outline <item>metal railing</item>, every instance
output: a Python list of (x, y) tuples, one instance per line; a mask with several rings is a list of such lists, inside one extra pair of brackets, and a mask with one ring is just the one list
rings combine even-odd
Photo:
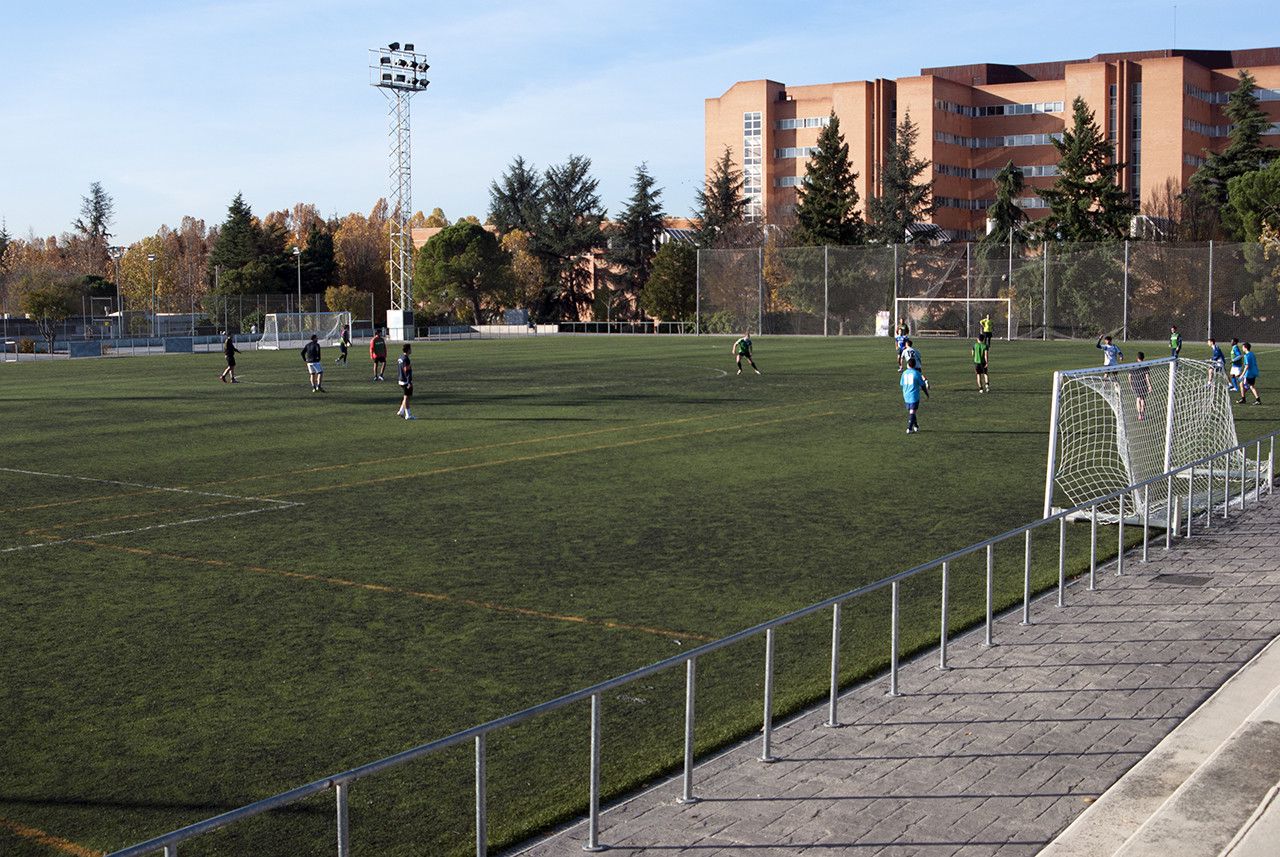
[[(588, 699), (590, 703), (587, 834), (584, 851), (603, 851), (600, 839), (601, 706), (604, 693), (681, 666), (685, 669), (685, 701), (681, 803), (697, 802), (693, 775), (697, 665), (699, 658), (765, 634), (764, 682), (760, 761), (775, 761), (772, 751), (775, 637), (777, 629), (830, 608), (832, 612), (831, 655), (827, 726), (839, 726), (840, 619), (844, 603), (890, 588), (891, 599), (888, 695), (899, 695), (901, 583), (926, 572), (940, 570), (941, 591), (938, 669), (948, 669), (950, 571), (954, 562), (982, 553), (985, 559), (985, 608), (983, 646), (993, 646), (995, 606), (995, 546), (1022, 537), (1024, 541), (1021, 624), (1031, 624), (1033, 531), (1058, 524), (1056, 607), (1066, 607), (1066, 531), (1069, 517), (1089, 516), (1090, 544), (1087, 590), (1096, 590), (1098, 566), (1098, 507), (1118, 502), (1116, 575), (1124, 575), (1126, 548), (1126, 502), (1162, 480), (1180, 508), (1182, 497), (1174, 494), (1175, 480), (1185, 472), (1208, 468), (1208, 488), (1197, 498), (1193, 481), (1187, 479), (1186, 518), (1178, 522), (1173, 500), (1166, 505), (1165, 549), (1171, 548), (1175, 522), (1185, 526), (1185, 537), (1192, 537), (1199, 499), (1206, 531), (1219, 512), (1225, 519), (1234, 505), (1244, 512), (1252, 495), (1254, 504), (1273, 489), (1276, 430), (1113, 492), (936, 558), (906, 570), (614, 678), (378, 760), (315, 781), (112, 853), (107, 857), (137, 857), (163, 850), (164, 857), (177, 857), (179, 843), (332, 789), (336, 797), (336, 841), (338, 857), (350, 857), (349, 794), (353, 782), (458, 745), (473, 743), (475, 756), (475, 854), (487, 855), (487, 735)], [(1141, 561), (1147, 562), (1150, 542), (1151, 506), (1143, 503)]]

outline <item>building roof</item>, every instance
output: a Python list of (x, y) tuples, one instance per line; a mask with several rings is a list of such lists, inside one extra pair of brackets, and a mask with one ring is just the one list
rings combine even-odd
[(982, 63), (921, 69), (921, 76), (932, 76), (972, 86), (1065, 79), (1065, 66), (1073, 64), (1127, 61), (1161, 58), (1183, 57), (1204, 67), (1212, 69), (1228, 69), (1258, 66), (1280, 65), (1280, 47), (1235, 50), (1170, 49), (1098, 54), (1086, 59), (1012, 65), (992, 63)]

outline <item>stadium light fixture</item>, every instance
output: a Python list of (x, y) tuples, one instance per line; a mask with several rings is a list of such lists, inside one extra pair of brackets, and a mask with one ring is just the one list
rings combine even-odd
[(393, 43), (389, 43), (388, 47), (392, 52), (400, 50), (400, 43), (396, 42), (391, 42)]
[(154, 338), (157, 332), (157, 315), (156, 310), (158, 279), (158, 274), (154, 263), (157, 261), (157, 254), (153, 253), (149, 253), (146, 258), (151, 267), (153, 276), (151, 295), (151, 337)]
[(117, 330), (116, 337), (122, 339), (123, 307), (121, 298), (120, 275), (120, 260), (124, 254), (126, 248), (122, 246), (108, 246), (107, 252), (113, 263), (114, 269), (116, 290)]
[(297, 311), (300, 315), (302, 311), (301, 275), (300, 265), (301, 253), (299, 246), (292, 246), (292, 253), (296, 259), (297, 267)]

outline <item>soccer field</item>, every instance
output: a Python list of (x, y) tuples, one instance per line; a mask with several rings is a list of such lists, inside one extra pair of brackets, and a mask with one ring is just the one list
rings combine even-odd
[[(1042, 503), (1051, 371), (1100, 363), (1092, 343), (996, 342), (991, 353), (991, 394), (977, 395), (966, 341), (919, 342), (931, 384), (918, 435), (907, 435), (891, 340), (759, 338), (754, 356), (765, 375), (734, 375), (728, 337), (551, 338), (414, 344), (416, 423), (396, 419), (397, 385), (373, 382), (359, 343), (347, 368), (326, 348), (326, 393), (312, 393), (296, 350), (241, 354), (241, 385), (219, 384), (220, 354), (50, 362), (0, 367), (4, 442), (0, 463), (0, 854), (92, 853), (122, 846), (611, 677), (1036, 519)], [(471, 748), (463, 747), (351, 786), (352, 839), (358, 852), (374, 854), (471, 853)], [(511, 843), (586, 803), (587, 709), (581, 705), (491, 738), (489, 770), (490, 842)], [(604, 698), (604, 794), (613, 796), (669, 769), (680, 759), (684, 679), (677, 669)], [(749, 643), (699, 662), (699, 747), (709, 748), (760, 726), (760, 647)], [(185, 854), (331, 854), (332, 794), (182, 845)], [(776, 711), (793, 710), (824, 692), (830, 627), (825, 616), (779, 632)], [(846, 611), (844, 672), (849, 680), (882, 667), (887, 657), (887, 595)], [(907, 584), (903, 639), (908, 651), (937, 637), (935, 579)], [(952, 615), (957, 628), (982, 614), (981, 568), (975, 562), (955, 569)], [(1241, 440), (1276, 428), (1275, 405), (1236, 408)], [(1000, 603), (1021, 598), (1021, 550), (998, 558)], [(1056, 541), (1036, 563), (1041, 583), (1056, 579)], [(1087, 558), (1087, 534), (1073, 533), (1068, 550), (1077, 567)]]

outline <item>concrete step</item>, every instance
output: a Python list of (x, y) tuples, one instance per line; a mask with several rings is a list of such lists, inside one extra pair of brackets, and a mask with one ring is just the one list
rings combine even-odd
[(1220, 857), (1274, 857), (1280, 850), (1280, 784), (1276, 785), (1268, 793), (1245, 825), (1222, 853)]
[[(1231, 802), (1231, 827), (1208, 854), (1214, 857), (1231, 841), (1280, 776), (1268, 777), (1266, 771), (1280, 764), (1280, 753), (1273, 749), (1280, 740), (1280, 641), (1277, 637), (1084, 812), (1041, 852), (1042, 857), (1096, 857), (1121, 854), (1123, 848), (1133, 848), (1125, 857), (1154, 853), (1137, 850), (1151, 836), (1164, 843), (1158, 857), (1189, 854), (1189, 842), (1179, 841), (1173, 848), (1165, 836), (1174, 833), (1174, 821), (1155, 821), (1167, 804), (1180, 815), (1177, 835), (1189, 835), (1194, 840), (1204, 839), (1197, 833), (1187, 833), (1196, 820), (1225, 810), (1224, 801)], [(1236, 797), (1238, 776), (1247, 777), (1247, 794)], [(1179, 792), (1194, 791), (1195, 798), (1180, 799)], [(1217, 794), (1216, 788), (1233, 794)], [(1196, 800), (1208, 800), (1198, 807)]]

